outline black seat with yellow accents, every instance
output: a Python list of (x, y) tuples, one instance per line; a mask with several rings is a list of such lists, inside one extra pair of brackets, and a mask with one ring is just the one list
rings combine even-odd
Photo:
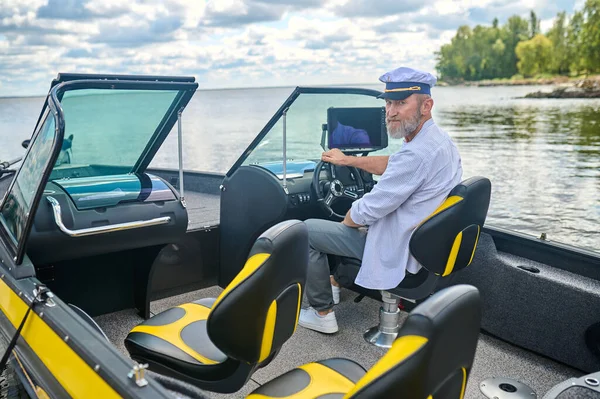
[(429, 216), (416, 227), (409, 242), (410, 253), (422, 267), (419, 273), (412, 275), (407, 273), (405, 279), (396, 287), (381, 292), (382, 306), (380, 310), (380, 324), (368, 330), (364, 334), (365, 340), (377, 346), (389, 348), (396, 338), (399, 327), (399, 312), (398, 305), (401, 298), (417, 301), (426, 298), (434, 292), (439, 280), (463, 269), (472, 263), (480, 234), (488, 212), (491, 194), (491, 181), (483, 177), (472, 177), (462, 182), (453, 188), (443, 203)]
[(283, 398), (290, 399), (350, 399), (383, 398), (406, 399), (463, 399), (467, 381), (474, 359), (481, 324), (481, 309), (479, 292), (475, 287), (468, 285), (456, 285), (439, 291), (415, 308), (408, 316), (391, 348), (368, 372), (351, 360), (336, 358), (304, 365), (278, 377), (260, 387), (246, 398), (251, 399)]
[(228, 393), (237, 391), (244, 385), (256, 369), (265, 365), (273, 359), (285, 341), (291, 337), (296, 328), (306, 276), (308, 261), (308, 236), (305, 224), (299, 220), (282, 222), (270, 228), (257, 239), (251, 250), (244, 268), (216, 299), (208, 298), (185, 304), (169, 309), (151, 318), (132, 329), (125, 341), (125, 346), (134, 360), (149, 364), (150, 370), (183, 380), (209, 391)]

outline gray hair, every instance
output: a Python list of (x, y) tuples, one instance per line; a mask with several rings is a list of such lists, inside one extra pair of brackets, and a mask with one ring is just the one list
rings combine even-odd
[(426, 100), (432, 97), (428, 94), (418, 93), (416, 94), (415, 94), (417, 98), (417, 105), (418, 113), (421, 114), (421, 107), (425, 100)]

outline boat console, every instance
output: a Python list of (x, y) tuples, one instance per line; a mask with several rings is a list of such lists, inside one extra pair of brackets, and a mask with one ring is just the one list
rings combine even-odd
[[(275, 162), (266, 164), (252, 165), (263, 170), (277, 179), (289, 201), (287, 205), (290, 210), (301, 210), (316, 205), (318, 199), (313, 185), (315, 177), (314, 177), (318, 163), (313, 161), (293, 161), (287, 163), (287, 170), (285, 182), (284, 184), (282, 169), (283, 162)], [(364, 188), (365, 192), (371, 191), (375, 183), (372, 175), (362, 170), (351, 169), (345, 167), (333, 166), (333, 170), (328, 166), (327, 173), (332, 174), (332, 179), (337, 180), (335, 190), (340, 193), (359, 193), (361, 188), (359, 182), (364, 182)], [(329, 191), (330, 183), (323, 175), (318, 178), (320, 189), (325, 192)], [(352, 200), (351, 195), (349, 194), (347, 199)]]
[(187, 212), (179, 200), (177, 191), (160, 177), (145, 173), (133, 174), (111, 175), (77, 178), (68, 178), (53, 180), (46, 185), (31, 231), (28, 248), (28, 254), (36, 264), (40, 264), (78, 258), (97, 254), (170, 243), (174, 237), (185, 234), (187, 226)]

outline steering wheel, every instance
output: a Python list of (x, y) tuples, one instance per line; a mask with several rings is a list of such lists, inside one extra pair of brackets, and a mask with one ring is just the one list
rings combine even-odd
[[(353, 201), (362, 198), (365, 192), (363, 179), (357, 168), (353, 167), (347, 166), (355, 177), (357, 187), (356, 191), (345, 188), (342, 182), (336, 178), (335, 166), (329, 163), (323, 161), (319, 161), (315, 168), (312, 183), (318, 204), (325, 212), (329, 216), (334, 216), (342, 221), (345, 216), (337, 213), (332, 209), (332, 205), (340, 198), (347, 198)], [(320, 172), (327, 166), (327, 181), (320, 182)]]

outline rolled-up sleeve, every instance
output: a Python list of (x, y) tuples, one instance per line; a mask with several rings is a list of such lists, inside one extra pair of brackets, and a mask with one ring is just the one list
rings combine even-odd
[(372, 190), (359, 200), (355, 201), (352, 206), (350, 212), (350, 216), (355, 223), (362, 225), (370, 225), (379, 219), (394, 211), (404, 203), (424, 182), (427, 175), (427, 171), (423, 170), (425, 165), (420, 156), (410, 151), (401, 151), (398, 153), (390, 156), (386, 170)]

